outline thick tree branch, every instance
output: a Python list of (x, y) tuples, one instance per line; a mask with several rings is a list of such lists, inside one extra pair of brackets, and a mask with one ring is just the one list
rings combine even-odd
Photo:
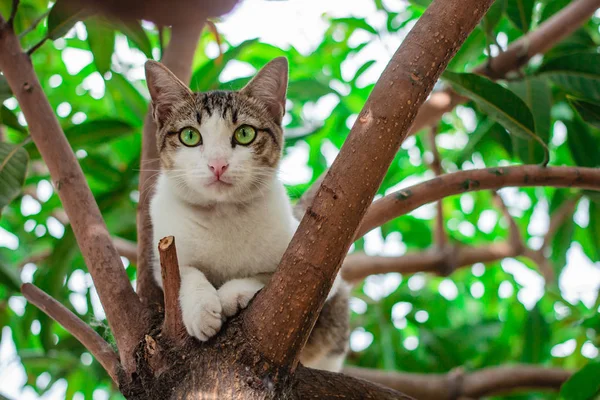
[(40, 85), (28, 55), (22, 52), (18, 39), (9, 25), (0, 16), (0, 67), (26, 118), (31, 136), (48, 167), (52, 180), (71, 223), (78, 243), (92, 277), (120, 352), (121, 360), (126, 371), (131, 371), (135, 368), (132, 357), (134, 348), (142, 337), (145, 327), (144, 313), (142, 305), (132, 288), (119, 256), (113, 244), (94, 198), (87, 184), (80, 166)]
[[(157, 244), (152, 242), (152, 225), (149, 214), (149, 205), (153, 188), (158, 177), (154, 171), (159, 170), (160, 166), (156, 141), (156, 128), (151, 111), (146, 114), (143, 131), (141, 164), (139, 182), (140, 201), (138, 206), (137, 223), (138, 242), (137, 261), (138, 268), (137, 287), (137, 293), (144, 304), (150, 306), (160, 305), (162, 301), (162, 292), (154, 280), (152, 273), (152, 250)], [(192, 62), (203, 26), (204, 20), (202, 17), (193, 23), (180, 23), (173, 26), (170, 41), (165, 51), (162, 63), (184, 82), (189, 82), (191, 75)], [(179, 9), (180, 5), (176, 7), (169, 7)]]
[[(474, 70), (474, 72), (495, 79), (503, 78), (508, 72), (521, 68), (534, 56), (545, 52), (579, 28), (585, 21), (589, 19), (600, 6), (600, 0), (578, 0), (572, 2), (565, 8), (543, 23), (535, 30), (527, 34), (508, 46), (506, 50)], [(420, 109), (410, 130), (410, 134), (414, 134), (425, 127), (436, 125), (443, 114), (450, 111), (459, 104), (467, 100), (448, 88), (432, 94)]]
[(370, 381), (357, 375), (351, 376), (320, 370), (311, 369), (300, 366), (294, 375), (296, 381), (294, 390), (299, 399), (325, 399), (366, 400), (370, 399), (375, 400), (385, 400), (390, 399), (403, 400), (411, 400), (412, 398), (397, 391), (393, 391), (375, 381)]
[(164, 238), (160, 241), (158, 246), (159, 250), (161, 267), (161, 273), (164, 290), (165, 314), (163, 325), (163, 334), (176, 342), (182, 342), (186, 332), (183, 323), (179, 299), (179, 293), (181, 284), (181, 280), (176, 250), (175, 239), (172, 235)]
[(525, 365), (514, 365), (516, 366), (493, 367), (471, 372), (464, 372), (460, 369), (446, 374), (423, 374), (392, 372), (354, 367), (348, 367), (344, 369), (344, 373), (384, 385), (412, 396), (420, 400), (453, 400), (461, 397), (474, 398), (522, 390), (543, 389), (558, 391), (563, 383), (571, 376), (570, 372), (556, 368), (547, 368)]
[(120, 367), (117, 355), (108, 343), (89, 326), (64, 306), (43, 291), (32, 284), (27, 283), (22, 285), (21, 291), (25, 298), (68, 331), (83, 345), (87, 348), (103, 367), (115, 383), (119, 384), (118, 375)]
[[(257, 296), (244, 315), (244, 325), (254, 346), (269, 360), (278, 366), (291, 366), (294, 371), (300, 353), (313, 327), (345, 255), (353, 240), (357, 228), (401, 143), (404, 139), (420, 106), (425, 100), (442, 71), (491, 4), (493, 0), (435, 0), (418, 21), (393, 57), (375, 86), (339, 154), (323, 181), (312, 204), (307, 211), (282, 260), (278, 269), (269, 283)], [(439, 36), (431, 40), (432, 30), (439, 31)], [(395, 103), (399, 107), (387, 107)]]
[(355, 237), (359, 238), (371, 230), (382, 225), (390, 220), (405, 214), (425, 204), (453, 195), (474, 191), (496, 189), (509, 186), (520, 187), (550, 186), (557, 187), (574, 187), (593, 190), (600, 190), (600, 169), (573, 167), (543, 167), (531, 165), (478, 169), (450, 173), (390, 194), (374, 202), (363, 219)]

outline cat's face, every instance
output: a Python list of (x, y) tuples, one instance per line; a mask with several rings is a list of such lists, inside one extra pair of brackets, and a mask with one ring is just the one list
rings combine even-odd
[(239, 91), (219, 91), (203, 93), (193, 93), (162, 64), (152, 61), (146, 62), (146, 76), (152, 100), (153, 115), (158, 127), (157, 142), (162, 169), (177, 191), (187, 200), (197, 204), (220, 202), (239, 203), (247, 202), (263, 191), (274, 180), (283, 145), (283, 136), (281, 121), (284, 113), (288, 66), (286, 58), (277, 58), (265, 66), (246, 87)]

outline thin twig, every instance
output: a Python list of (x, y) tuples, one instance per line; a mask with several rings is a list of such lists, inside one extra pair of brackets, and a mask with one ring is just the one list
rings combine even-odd
[(165, 336), (177, 342), (181, 342), (185, 337), (185, 328), (183, 323), (179, 299), (179, 293), (181, 284), (181, 280), (175, 242), (175, 238), (171, 235), (160, 240), (158, 247), (160, 256), (161, 272), (163, 285), (165, 309), (165, 315), (163, 325), (163, 332)]
[(567, 218), (572, 218), (576, 205), (581, 197), (581, 193), (564, 201), (552, 215), (550, 219), (550, 223), (547, 231), (544, 237), (542, 246), (539, 251), (545, 253), (552, 243), (554, 237), (562, 225), (566, 222)]
[(46, 42), (49, 38), (50, 37), (46, 36), (37, 43), (32, 47), (28, 50), (26, 52), (27, 55), (30, 56)]
[[(445, 229), (445, 221), (443, 207), (443, 199), (436, 202), (437, 213), (436, 214), (436, 223), (434, 233), (434, 242), (439, 249), (445, 248), (448, 242), (447, 233)], [(438, 129), (437, 126), (432, 126), (428, 134), (430, 152), (432, 151), (433, 159), (430, 165), (436, 176), (441, 176), (443, 172), (441, 164), (441, 159), (436, 142), (436, 138)]]
[(51, 318), (58, 323), (76, 338), (81, 344), (85, 346), (98, 361), (108, 373), (115, 383), (118, 383), (118, 373), (121, 368), (116, 353), (108, 343), (97, 333), (89, 326), (73, 313), (53, 298), (37, 287), (28, 283), (24, 283), (21, 288), (21, 292), (28, 301), (33, 304)]
[(12, 28), (14, 23), (14, 20), (16, 16), (19, 6), (20, 0), (12, 0), (12, 6), (11, 13), (7, 22), (8, 26)]
[(521, 236), (520, 230), (514, 218), (510, 213), (506, 205), (501, 197), (496, 191), (492, 191), (492, 194), (495, 205), (500, 209), (509, 226), (509, 242), (514, 249), (516, 253), (521, 253), (525, 246), (523, 240)]
[(32, 23), (29, 27), (24, 30), (18, 35), (19, 39), (21, 39), (26, 35), (36, 29), (40, 22), (44, 20), (49, 14), (51, 10), (52, 9), (49, 9), (41, 15), (35, 20)]

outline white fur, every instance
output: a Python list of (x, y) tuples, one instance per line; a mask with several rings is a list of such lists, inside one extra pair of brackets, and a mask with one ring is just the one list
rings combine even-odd
[(345, 353), (341, 354), (331, 355), (324, 356), (312, 362), (306, 363), (305, 366), (311, 368), (322, 370), (325, 370), (333, 372), (341, 372), (343, 367), (346, 355)]
[[(182, 279), (180, 298), (184, 323), (189, 334), (203, 341), (218, 333), (223, 319), (246, 307), (256, 292), (263, 287), (265, 280), (256, 277), (274, 272), (298, 225), (298, 221), (293, 217), (290, 202), (284, 187), (276, 178), (276, 171), (252, 166), (251, 148), (231, 145), (232, 128), (221, 118), (214, 116), (203, 121), (202, 126), (194, 126), (202, 133), (203, 145), (191, 148), (181, 146), (176, 152), (172, 170), (162, 172), (158, 179), (155, 194), (151, 202), (150, 209), (153, 225), (153, 240), (155, 244), (164, 237), (172, 234), (175, 238)], [(207, 164), (217, 158), (226, 160), (229, 166), (223, 177), (232, 186), (208, 185), (214, 178)], [(157, 249), (154, 245), (155, 254), (154, 277), (162, 285)], [(337, 278), (330, 296), (334, 294), (338, 282)]]

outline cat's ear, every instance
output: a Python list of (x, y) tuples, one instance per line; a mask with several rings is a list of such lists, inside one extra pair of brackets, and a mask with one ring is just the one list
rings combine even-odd
[(193, 94), (189, 88), (180, 80), (166, 67), (162, 63), (150, 60), (145, 63), (146, 80), (152, 101), (152, 110), (155, 121), (161, 126), (171, 114), (174, 108), (193, 99)]
[(264, 66), (256, 75), (240, 92), (246, 95), (260, 100), (267, 105), (269, 112), (279, 125), (285, 112), (286, 95), (288, 80), (288, 60), (284, 57), (279, 57), (274, 59)]

